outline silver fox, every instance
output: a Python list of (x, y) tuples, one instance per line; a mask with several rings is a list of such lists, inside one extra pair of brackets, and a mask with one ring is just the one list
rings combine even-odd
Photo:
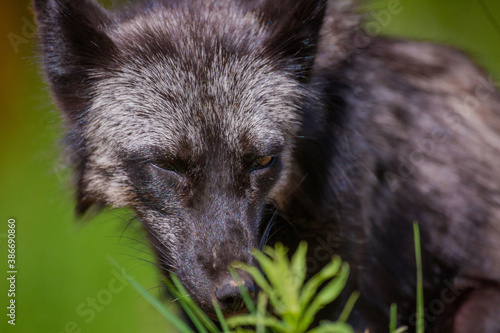
[[(426, 312), (427, 332), (500, 332), (500, 97), (493, 83), (462, 53), (443, 46), (362, 35), (363, 20), (351, 0), (163, 0), (152, 0), (109, 11), (92, 0), (33, 0), (39, 31), (41, 61), (57, 107), (61, 110), (67, 129), (67, 150), (75, 169), (78, 193), (77, 213), (82, 214), (93, 206), (132, 207), (142, 222), (164, 272), (175, 272), (195, 300), (207, 313), (213, 315), (212, 300), (217, 300), (227, 316), (241, 311), (239, 292), (226, 267), (236, 260), (254, 265), (250, 249), (280, 240), (293, 250), (301, 240), (308, 240), (311, 275), (329, 260), (318, 259), (318, 253), (339, 254), (351, 264), (351, 275), (345, 294), (358, 290), (362, 294), (350, 321), (357, 331), (386, 332), (390, 303), (399, 304), (399, 322), (414, 331), (415, 281), (412, 223), (418, 220), (421, 230), (426, 309), (433, 309), (435, 299), (441, 301), (439, 310)], [(323, 311), (322, 318), (335, 319), (343, 298)], [(244, 274), (245, 287), (254, 292), (254, 282)], [(360, 48), (359, 38), (369, 38)]]

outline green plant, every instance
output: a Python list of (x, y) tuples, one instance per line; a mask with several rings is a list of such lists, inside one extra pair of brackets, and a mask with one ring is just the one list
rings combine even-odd
[[(337, 321), (321, 321), (317, 327), (311, 327), (318, 312), (337, 298), (345, 286), (349, 273), (349, 266), (336, 256), (318, 273), (306, 281), (306, 264), (307, 244), (303, 242), (291, 258), (288, 257), (288, 251), (282, 244), (276, 244), (274, 248), (266, 247), (263, 252), (255, 250), (253, 254), (261, 267), (262, 271), (255, 267), (236, 262), (231, 269), (234, 279), (239, 280), (237, 270), (243, 270), (249, 273), (261, 290), (255, 305), (244, 288), (239, 288), (249, 312), (226, 319), (217, 303), (213, 303), (219, 322), (220, 328), (196, 305), (175, 275), (171, 273), (170, 280), (166, 282), (167, 287), (191, 320), (198, 333), (217, 333), (221, 331), (227, 333), (349, 333), (354, 331), (346, 321), (359, 295), (356, 291), (351, 295)], [(180, 333), (196, 333), (171, 310), (166, 307), (137, 282), (131, 278), (130, 284), (163, 315)], [(417, 318), (416, 333), (424, 333), (422, 272), (419, 226), (414, 222), (414, 235), (417, 272)], [(397, 304), (392, 304), (390, 311), (389, 333), (402, 333), (408, 331), (406, 326), (397, 328)], [(268, 305), (273, 309), (271, 314)]]
[[(255, 251), (253, 253), (262, 268), (262, 273), (255, 267), (238, 263), (233, 266), (232, 271), (234, 278), (238, 280), (237, 269), (247, 271), (254, 279), (261, 290), (255, 305), (245, 289), (240, 288), (249, 313), (240, 315), (225, 319), (218, 305), (214, 301), (214, 308), (218, 316), (220, 328), (196, 305), (175, 275), (171, 274), (170, 281), (166, 281), (167, 287), (193, 323), (198, 333), (217, 333), (221, 331), (227, 333), (246, 333), (250, 332), (261, 333), (270, 332), (303, 333), (352, 333), (352, 329), (346, 322), (359, 293), (353, 293), (349, 299), (343, 311), (336, 322), (324, 321), (314, 328), (310, 328), (318, 311), (337, 298), (345, 286), (349, 272), (349, 266), (336, 257), (319, 272), (306, 282), (306, 259), (307, 247), (306, 243), (301, 243), (292, 258), (288, 259), (287, 250), (282, 244), (277, 244), (274, 248), (266, 247), (263, 252)], [(195, 333), (176, 314), (151, 295), (137, 281), (131, 280), (131, 285), (163, 315), (180, 333)], [(268, 309), (268, 304), (273, 310), (272, 314)]]
[[(272, 332), (284, 332), (288, 333), (297, 332), (352, 332), (352, 328), (345, 323), (358, 295), (354, 292), (342, 313), (336, 322), (321, 322), (318, 327), (308, 330), (319, 310), (334, 301), (341, 293), (346, 283), (349, 272), (348, 265), (336, 257), (317, 274), (306, 282), (306, 259), (307, 247), (306, 243), (301, 243), (292, 258), (288, 260), (287, 249), (279, 243), (274, 248), (266, 247), (263, 252), (255, 251), (253, 253), (264, 273), (255, 267), (237, 263), (234, 268), (241, 269), (249, 273), (261, 289), (257, 303), (257, 308), (248, 313), (232, 317), (227, 320), (228, 325), (238, 332), (246, 332), (241, 327), (249, 325), (256, 327), (256, 331), (264, 332), (266, 327)], [(268, 301), (274, 310), (272, 314), (265, 312)]]

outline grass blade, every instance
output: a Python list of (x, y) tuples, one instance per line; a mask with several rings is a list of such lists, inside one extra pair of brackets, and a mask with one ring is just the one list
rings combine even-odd
[[(180, 319), (174, 313), (169, 310), (158, 300), (147, 292), (147, 290), (141, 286), (138, 282), (131, 278), (126, 278), (127, 280), (137, 292), (143, 296), (150, 304), (172, 324), (178, 330), (182, 333), (196, 333), (190, 328)], [(108, 260), (114, 267), (120, 271), (122, 271), (122, 268), (113, 258), (109, 257)]]
[(222, 329), (224, 333), (228, 333), (230, 332), (228, 328), (227, 323), (217, 302), (213, 301), (213, 305), (220, 323)]
[(195, 333), (188, 326), (173, 313), (169, 310), (159, 301), (154, 297), (149, 294), (141, 285), (134, 280), (129, 280), (129, 282), (148, 302), (155, 308), (174, 326), (182, 333)]
[(178, 279), (173, 273), (170, 276), (173, 283), (178, 290), (181, 296), (183, 296), (183, 300), (196, 316), (210, 332), (214, 333), (218, 333), (220, 331), (217, 327), (213, 322), (194, 302), (189, 295), (186, 289), (182, 285)]
[(247, 289), (244, 286), (242, 281), (239, 276), (237, 272), (234, 268), (230, 267), (229, 269), (230, 273), (235, 281), (243, 298), (245, 304), (250, 313), (255, 313), (256, 311), (255, 306), (252, 299), (249, 294)]
[(417, 272), (417, 303), (416, 326), (416, 333), (424, 333), (425, 324), (424, 323), (424, 307), (423, 284), (423, 277), (421, 255), (421, 248), (419, 227), (417, 222), (414, 222), (414, 234), (415, 252)]
[(353, 292), (346, 303), (339, 317), (338, 321), (343, 323), (346, 322), (353, 309), (356, 302), (360, 295), (360, 293), (358, 292)]
[(390, 333), (394, 333), (396, 331), (397, 325), (397, 304), (393, 303), (390, 308), (390, 322), (389, 326), (390, 330)]
[(191, 309), (188, 305), (185, 300), (185, 298), (190, 296), (182, 295), (181, 295), (177, 288), (170, 281), (166, 281), (165, 283), (173, 297), (175, 297), (188, 317), (189, 317), (199, 333), (206, 333), (207, 331), (201, 322), (196, 315)]

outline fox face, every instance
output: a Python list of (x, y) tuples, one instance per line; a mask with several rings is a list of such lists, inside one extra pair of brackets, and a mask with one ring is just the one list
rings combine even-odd
[[(68, 151), (76, 168), (78, 187), (78, 212), (82, 213), (94, 205), (132, 208), (141, 219), (164, 271), (176, 273), (194, 299), (206, 312), (211, 313), (212, 301), (216, 299), (227, 314), (240, 311), (239, 292), (226, 267), (235, 261), (252, 264), (251, 249), (259, 246), (263, 226), (262, 213), (268, 203), (279, 204), (294, 174), (292, 150), (301, 122), (300, 104), (309, 94), (301, 83), (307, 76), (311, 66), (315, 43), (324, 10), (323, 1), (290, 1), (289, 6), (276, 6), (271, 2), (192, 1), (184, 3), (174, 1), (159, 1), (111, 13), (93, 1), (35, 0), (34, 5), (38, 20), (42, 60), (55, 100), (62, 111), (68, 130)], [(251, 279), (242, 274), (245, 285), (251, 293), (254, 287)]]

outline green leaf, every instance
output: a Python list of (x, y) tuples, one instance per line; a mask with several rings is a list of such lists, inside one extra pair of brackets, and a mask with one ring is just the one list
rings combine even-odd
[(294, 302), (296, 302), (297, 310), (300, 311), (300, 304), (299, 297), (301, 288), (302, 289), (306, 276), (307, 270), (306, 266), (307, 244), (306, 242), (301, 242), (298, 247), (295, 253), (292, 257), (290, 265), (290, 271), (292, 280), (293, 288)]
[(232, 266), (245, 271), (251, 275), (257, 285), (261, 288), (262, 292), (264, 292), (268, 295), (272, 305), (278, 313), (282, 310), (284, 306), (279, 297), (275, 289), (270, 285), (266, 279), (262, 274), (259, 269), (253, 266), (248, 265), (239, 263)]
[(354, 330), (348, 324), (342, 323), (321, 323), (319, 327), (310, 330), (306, 333), (354, 333)]
[(266, 309), (268, 302), (268, 298), (266, 294), (264, 293), (259, 293), (258, 297), (257, 308), (257, 318), (256, 329), (256, 333), (265, 333), (266, 329), (264, 320), (266, 315)]
[(279, 260), (274, 260), (268, 255), (275, 256), (276, 252), (272, 252), (271, 248), (266, 247), (264, 250), (265, 254), (260, 252), (254, 251), (252, 252), (259, 264), (263, 271), (265, 272), (267, 279), (270, 283), (278, 292), (278, 294), (283, 294), (279, 291), (282, 291), (283, 283), (283, 272), (288, 271), (283, 268), (283, 262)]
[(342, 264), (340, 271), (337, 277), (330, 281), (317, 295), (305, 311), (300, 323), (299, 329), (303, 331), (307, 329), (313, 321), (316, 314), (320, 310), (325, 306), (330, 303), (338, 297), (342, 291), (346, 284), (349, 272), (349, 268), (347, 264)]
[(346, 303), (346, 304), (339, 317), (338, 322), (346, 322), (349, 316), (353, 309), (356, 302), (360, 295), (360, 293), (356, 291), (357, 292), (353, 292)]
[(246, 329), (239, 327), (237, 328), (236, 328), (234, 332), (239, 333), (255, 333), (255, 331), (254, 330)]
[(309, 279), (309, 280), (302, 289), (299, 300), (300, 301), (302, 312), (309, 304), (309, 303), (317, 293), (317, 289), (327, 280), (332, 278), (338, 273), (342, 263), (341, 259), (337, 257), (334, 257), (331, 262), (315, 275)]
[(230, 327), (235, 327), (249, 325), (256, 326), (258, 323), (267, 327), (273, 328), (278, 330), (281, 332), (289, 333), (291, 331), (290, 327), (285, 324), (274, 317), (267, 315), (262, 318), (257, 315), (253, 314), (245, 314), (241, 315), (237, 315), (227, 319), (227, 322)]
[(292, 257), (290, 265), (290, 269), (296, 279), (299, 283), (298, 284), (302, 285), (305, 279), (307, 270), (306, 268), (307, 242), (301, 242), (298, 247), (296, 251)]

